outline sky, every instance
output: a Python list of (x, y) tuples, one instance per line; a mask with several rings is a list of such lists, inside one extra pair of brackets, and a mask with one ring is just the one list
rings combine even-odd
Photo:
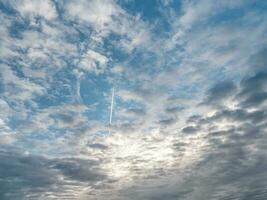
[(0, 0), (0, 200), (51, 200), (55, 199), (88, 200), (262, 200), (267, 199), (267, 7), (267, 1), (260, 0), (67, 0)]

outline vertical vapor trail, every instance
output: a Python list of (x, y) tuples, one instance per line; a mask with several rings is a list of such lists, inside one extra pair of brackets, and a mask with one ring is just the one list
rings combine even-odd
[(109, 135), (110, 133), (110, 127), (112, 123), (113, 108), (114, 100), (114, 93), (115, 91), (113, 86), (112, 90), (112, 94), (111, 103), (110, 111), (109, 126)]
[(74, 101), (77, 103), (81, 103), (82, 101), (81, 95), (80, 93), (81, 81), (83, 78), (83, 72), (81, 72), (77, 70), (75, 71), (74, 72), (76, 76), (76, 83), (75, 92), (74, 90), (75, 94), (72, 95), (74, 95), (73, 100)]

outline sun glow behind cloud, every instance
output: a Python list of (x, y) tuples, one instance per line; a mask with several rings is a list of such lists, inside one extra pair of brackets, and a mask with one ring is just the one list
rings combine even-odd
[(107, 137), (99, 137), (88, 149), (88, 154), (90, 158), (96, 158), (101, 159), (102, 164), (102, 168), (111, 177), (118, 181), (121, 184), (130, 183), (139, 179), (143, 179), (145, 177), (152, 177), (156, 178), (159, 172), (163, 174), (168, 173), (169, 169), (183, 170), (195, 161), (202, 156), (202, 152), (207, 146), (204, 135), (200, 136), (185, 136), (181, 135), (179, 136), (171, 134), (167, 135), (158, 133), (150, 134), (140, 134), (132, 132), (133, 133), (128, 132), (127, 134), (114, 133)]

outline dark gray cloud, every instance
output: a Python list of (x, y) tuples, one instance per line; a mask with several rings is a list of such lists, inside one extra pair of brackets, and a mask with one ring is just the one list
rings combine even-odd
[(170, 125), (176, 123), (177, 119), (173, 117), (167, 117), (169, 118), (165, 118), (158, 121), (159, 124), (162, 125)]
[[(107, 180), (107, 177), (98, 169), (99, 163), (96, 161), (71, 158), (65, 159), (50, 159), (40, 156), (24, 154), (17, 150), (0, 150), (0, 198), (4, 200), (15, 199), (28, 199), (27, 196), (35, 196), (36, 199), (41, 193), (45, 194), (46, 192), (54, 194), (55, 196), (60, 195), (64, 196), (66, 192), (64, 187), (79, 187), (80, 184), (85, 183), (92, 187), (96, 187), (95, 182), (100, 181)], [(73, 190), (73, 198), (75, 192)]]
[(207, 91), (207, 95), (206, 98), (202, 104), (207, 105), (213, 106), (215, 105), (219, 105), (229, 97), (236, 91), (236, 87), (233, 81), (226, 80), (217, 83)]
[(257, 71), (258, 70), (262, 71), (263, 68), (267, 69), (267, 48), (263, 48), (265, 49), (262, 49), (258, 52), (251, 56), (249, 62), (250, 66), (254, 69), (253, 70)]
[(193, 115), (189, 117), (186, 122), (189, 123), (195, 123), (199, 121), (202, 117), (201, 115)]
[(126, 113), (132, 115), (130, 114), (138, 116), (143, 116), (147, 113), (146, 112), (145, 108), (130, 108), (126, 110)]
[(200, 130), (196, 127), (194, 126), (186, 126), (188, 127), (184, 127), (182, 130), (183, 133), (195, 133)]
[[(181, 130), (185, 133), (194, 133), (207, 134), (208, 145), (206, 151), (202, 156), (183, 178), (181, 174), (177, 174), (177, 179), (169, 181), (167, 185), (164, 185), (160, 188), (150, 189), (149, 193), (140, 197), (131, 199), (185, 199), (192, 200), (196, 199), (201, 200), (211, 199), (228, 200), (236, 199), (245, 200), (253, 199), (261, 200), (266, 199), (267, 195), (267, 173), (266, 175), (267, 159), (266, 153), (267, 147), (267, 125), (266, 108), (262, 107), (251, 111), (243, 103), (238, 103), (241, 107), (234, 109), (217, 107), (214, 114), (210, 116), (200, 115), (193, 115), (187, 119), (188, 126)], [(265, 87), (262, 83), (265, 79), (263, 74), (259, 74), (248, 79), (244, 79), (241, 83), (241, 92), (236, 90), (236, 92), (230, 95), (239, 96), (242, 91), (251, 96), (255, 95), (252, 85), (257, 85), (257, 88)], [(187, 145), (179, 142), (174, 144), (175, 149), (182, 151)], [(223, 95), (219, 100), (224, 101)], [(236, 100), (242, 102), (241, 98)]]
[(237, 96), (237, 97), (240, 101), (240, 106), (247, 107), (259, 106), (265, 102), (267, 98), (267, 87), (266, 89), (267, 81), (267, 72), (261, 71), (262, 72), (257, 72), (255, 75), (245, 79), (241, 81), (241, 90)]
[(48, 190), (52, 184), (58, 184), (59, 182), (56, 170), (49, 169), (48, 160), (42, 157), (38, 156), (31, 156), (23, 155), (16, 151), (10, 151), (2, 150), (0, 153), (1, 160), (0, 165), (0, 182), (1, 180), (0, 195), (1, 199), (5, 200), (12, 199), (24, 199), (24, 191), (29, 190), (33, 191), (35, 190), (44, 191)]
[(184, 108), (185, 107), (177, 106), (171, 106), (167, 108), (166, 107), (166, 112), (169, 113), (175, 114), (178, 113), (178, 112), (183, 110)]
[[(190, 116), (187, 120), (188, 125), (182, 129), (182, 133), (194, 133), (207, 134), (208, 144), (207, 150), (203, 156), (191, 170), (191, 173), (181, 182), (173, 182), (167, 187), (158, 191), (152, 191), (163, 199), (170, 196), (170, 199), (179, 199), (179, 198), (192, 200), (197, 199), (201, 200), (208, 199), (218, 199), (222, 200), (239, 199), (245, 200), (252, 199), (266, 199), (267, 195), (267, 176), (265, 172), (267, 165), (267, 157), (265, 153), (267, 149), (267, 114), (266, 106), (261, 106), (265, 100), (259, 99), (258, 94), (263, 94), (266, 87), (266, 72), (258, 72), (258, 73), (242, 80), (240, 84), (240, 91), (231, 83), (218, 83), (207, 92), (208, 95), (203, 104), (217, 103), (217, 99), (222, 104), (229, 96), (234, 97), (237, 102), (238, 108), (218, 107), (212, 108), (216, 110), (212, 116), (200, 115), (196, 115)], [(183, 144), (178, 143), (175, 147), (181, 151), (183, 148)], [(152, 194), (150, 199), (157, 199)], [(253, 106), (254, 110), (248, 110)]]
[(73, 114), (69, 114), (63, 113), (62, 114), (58, 114), (57, 116), (59, 119), (61, 121), (67, 124), (73, 124), (75, 120), (75, 116), (74, 118)]
[(183, 149), (188, 145), (186, 143), (182, 142), (177, 142), (173, 144), (173, 146), (176, 150), (183, 151)]
[(220, 121), (225, 120), (237, 122), (244, 122), (249, 121), (253, 123), (257, 123), (261, 122), (266, 119), (266, 112), (264, 111), (256, 110), (258, 111), (253, 111), (249, 112), (243, 109), (237, 109), (235, 110), (224, 110), (216, 112), (212, 117), (208, 118), (208, 120), (213, 121)]
[(109, 147), (103, 144), (98, 143), (94, 143), (92, 144), (88, 144), (88, 146), (94, 149), (106, 149)]
[(52, 162), (53, 168), (58, 169), (62, 172), (64, 176), (72, 180), (74, 180), (91, 183), (89, 182), (94, 182), (105, 179), (107, 177), (102, 173), (101, 173), (98, 166), (99, 166), (99, 162), (91, 160), (85, 159), (87, 160), (79, 159), (63, 159), (61, 160), (56, 160)]

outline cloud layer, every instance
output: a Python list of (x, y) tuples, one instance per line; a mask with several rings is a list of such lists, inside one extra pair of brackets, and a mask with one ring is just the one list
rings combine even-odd
[[(266, 3), (262, 1), (236, 1), (188, 0), (182, 1), (162, 0), (142, 2), (134, 1), (100, 1), (96, 0), (66, 1), (53, 0), (35, 1), (28, 0), (10, 1), (2, 0), (0, 4), (1, 13), (0, 42), (0, 199), (67, 199), (154, 200), (158, 199), (171, 200), (177, 199), (194, 200), (219, 199), (262, 200), (267, 198), (267, 176), (265, 172), (267, 167), (267, 59), (267, 39)], [(109, 116), (112, 87), (115, 91), (112, 125), (109, 124)]]

